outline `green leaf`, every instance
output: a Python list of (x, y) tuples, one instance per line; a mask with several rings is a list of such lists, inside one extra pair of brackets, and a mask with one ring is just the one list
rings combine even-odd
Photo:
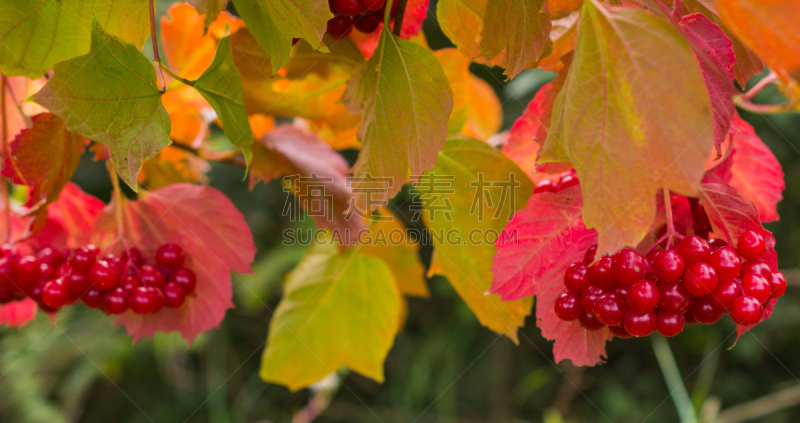
[(154, 156), (170, 143), (170, 123), (169, 116), (162, 104), (156, 80), (156, 72), (150, 61), (132, 44), (105, 33), (95, 19), (93, 23), (91, 50), (89, 54), (56, 64), (54, 77), (32, 98), (63, 119), (71, 132), (104, 144), (109, 148), (117, 173), (133, 190), (137, 191), (137, 176), (142, 166), (142, 162)]
[(542, 159), (546, 161), (570, 161), (579, 175), (584, 201), (583, 219), (587, 227), (597, 229), (599, 236), (598, 255), (638, 245), (652, 225), (656, 215), (656, 196), (664, 187), (682, 195), (697, 196), (705, 162), (713, 146), (714, 134), (711, 103), (698, 63), (688, 42), (669, 23), (644, 11), (603, 6), (595, 1), (585, 0), (581, 13), (577, 45), (572, 64), (563, 86), (555, 101)]
[(249, 124), (247, 111), (245, 107), (241, 76), (234, 64), (229, 37), (225, 36), (220, 41), (212, 63), (206, 71), (192, 84), (210, 104), (216, 112), (221, 121), (225, 135), (232, 144), (241, 148), (248, 164), (253, 156), (250, 147), (255, 138)]
[[(361, 190), (382, 190), (371, 195), (376, 204), (366, 204), (367, 195), (359, 195), (356, 206), (361, 210), (378, 207), (378, 203), (389, 199), (397, 193), (410, 174), (418, 175), (435, 165), (437, 152), (443, 147), (447, 134), (448, 122), (453, 106), (453, 94), (448, 80), (437, 59), (429, 49), (413, 42), (401, 39), (387, 30), (382, 30), (380, 41), (373, 57), (361, 67), (349, 82), (342, 101), (350, 113), (362, 115), (362, 123), (357, 134), (363, 146), (353, 170), (356, 179), (352, 183), (355, 192), (366, 192)], [(392, 178), (392, 186), (374, 178)]]
[(293, 38), (305, 39), (313, 48), (327, 51), (322, 39), (327, 29), (327, 21), (333, 17), (326, 0), (233, 0), (237, 11), (254, 37), (270, 57), (273, 73), (285, 66), (289, 59), (289, 54)]
[(312, 246), (299, 265), (287, 278), (282, 299), (271, 321), (267, 346), (262, 357), (260, 375), (265, 381), (283, 384), (293, 391), (309, 386), (344, 366), (379, 382), (383, 381), (383, 362), (392, 344), (399, 322), (401, 297), (389, 268), (382, 260), (360, 253), (358, 249), (349, 249), (340, 255), (337, 244)]
[[(532, 297), (505, 302), (497, 295), (485, 295), (493, 283), (492, 260), (496, 250), (492, 238), (483, 239), (483, 235), (499, 234), (516, 211), (524, 207), (533, 192), (533, 184), (525, 173), (499, 150), (479, 141), (465, 138), (451, 138), (439, 154), (437, 164), (415, 186), (423, 207), (422, 215), (427, 227), (431, 231), (436, 253), (437, 265), (483, 325), (517, 342), (517, 330), (524, 325), (525, 317), (531, 313)], [(451, 178), (449, 187), (441, 185), (444, 178)], [(512, 188), (512, 181), (516, 181), (519, 186)], [(503, 188), (505, 182), (509, 188)]]
[(137, 50), (141, 48), (149, 35), (149, 17), (148, 0), (15, 0), (0, 2), (0, 70), (4, 75), (15, 76), (22, 75), (32, 78), (40, 77), (56, 63), (88, 53), (90, 49), (92, 18), (96, 18), (107, 33), (117, 36), (136, 45)]
[(483, 56), (490, 60), (505, 50), (504, 61), (505, 73), (509, 78), (513, 78), (523, 70), (528, 63), (537, 62), (551, 49), (552, 45), (550, 38), (551, 25), (549, 13), (542, 10), (545, 0), (495, 0), (487, 3), (480, 47)]

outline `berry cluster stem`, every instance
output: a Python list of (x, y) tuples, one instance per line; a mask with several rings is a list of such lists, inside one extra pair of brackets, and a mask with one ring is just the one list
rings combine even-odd
[(391, 1), (398, 1), (397, 16), (396, 14), (395, 21), (393, 31), (394, 35), (399, 37), (401, 33), (404, 16), (407, 3), (407, 0), (388, 0), (387, 5), (387, 11), (391, 11)]
[(672, 212), (671, 201), (669, 191), (667, 188), (663, 188), (664, 204), (667, 220), (667, 234), (668, 238), (666, 248), (667, 250), (671, 245), (672, 239), (676, 233), (674, 223)]
[[(7, 138), (8, 134), (7, 119), (6, 100), (7, 80), (5, 76), (3, 76), (0, 85), (0, 103), (2, 104), (0, 112), (2, 113), (2, 142), (1, 146), (3, 163), (5, 164), (5, 159), (8, 152), (7, 149)], [(2, 176), (0, 179), (0, 191), (1, 189), (4, 203), (4, 219), (5, 243), (9, 243), (11, 239), (11, 208), (8, 181), (6, 177)]]
[(111, 160), (106, 160), (106, 166), (113, 186), (114, 206), (115, 218), (117, 229), (117, 239), (123, 239), (124, 235), (124, 222), (123, 218), (124, 198), (119, 182), (118, 177)]

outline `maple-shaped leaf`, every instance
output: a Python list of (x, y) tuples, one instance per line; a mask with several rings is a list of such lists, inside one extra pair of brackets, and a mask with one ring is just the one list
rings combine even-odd
[(0, 70), (5, 74), (13, 76), (21, 75), (37, 79), (59, 62), (86, 54), (90, 51), (91, 31), (93, 19), (103, 23), (102, 27), (106, 33), (119, 37), (134, 44), (137, 50), (141, 48), (150, 34), (149, 27), (148, 0), (124, 0), (112, 2), (105, 2), (93, 0), (28, 0), (24, 1), (5, 1), (0, 4), (0, 42)]
[[(166, 308), (154, 315), (137, 315), (130, 311), (120, 315), (116, 322), (125, 326), (128, 333), (134, 336), (134, 340), (152, 336), (157, 332), (179, 331), (181, 336), (191, 343), (197, 335), (218, 326), (228, 309), (233, 307), (232, 299), (231, 272), (248, 273), (256, 251), (251, 233), (242, 215), (223, 193), (211, 187), (186, 184), (172, 184), (153, 191), (144, 191), (139, 194), (138, 201), (124, 201), (124, 223), (123, 234), (148, 256), (152, 256), (160, 245), (169, 242), (178, 244), (185, 250), (187, 258), (186, 265), (197, 274), (196, 292), (179, 308)], [(116, 241), (118, 228), (114, 216), (113, 201), (96, 222), (94, 240), (97, 245), (103, 248)]]
[[(430, 294), (425, 277), (425, 269), (419, 257), (419, 245), (410, 243), (406, 230), (402, 223), (387, 211), (380, 213), (385, 218), (373, 222), (369, 227), (369, 243), (360, 245), (360, 252), (383, 260), (388, 266), (394, 276), (395, 282), (401, 294), (409, 296), (428, 298)], [(401, 240), (404, 242), (398, 243), (394, 240)]]
[(366, 205), (367, 196), (359, 196), (357, 206), (362, 211), (377, 207), (395, 195), (410, 175), (420, 175), (436, 163), (436, 155), (443, 146), (447, 135), (447, 123), (453, 107), (453, 94), (449, 83), (437, 59), (430, 50), (413, 42), (404, 40), (383, 28), (379, 46), (372, 58), (360, 67), (349, 83), (342, 100), (350, 113), (362, 114), (362, 122), (358, 132), (358, 137), (363, 146), (353, 170), (355, 177), (352, 184), (355, 191), (378, 190), (371, 198), (375, 203)]
[(552, 42), (552, 48), (550, 54), (540, 59), (537, 64), (538, 68), (555, 72), (561, 71), (565, 65), (563, 58), (574, 51), (577, 37), (577, 26), (578, 16), (575, 14), (570, 16), (552, 21), (552, 27), (550, 35)]
[(355, 197), (346, 180), (349, 170), (348, 162), (327, 144), (313, 134), (288, 125), (282, 125), (270, 131), (257, 143), (253, 144), (253, 162), (251, 170), (251, 186), (260, 180), (266, 181), (283, 176), (289, 177), (289, 188), (297, 198), (300, 206), (306, 209), (319, 228), (336, 229), (343, 233), (345, 245), (349, 245), (358, 232), (366, 226), (363, 218), (357, 215), (345, 215)]
[(0, 325), (6, 325), (11, 328), (16, 327), (22, 327), (35, 318), (38, 307), (36, 303), (28, 297), (20, 301), (15, 301), (6, 304), (0, 305)]
[(509, 79), (513, 78), (523, 70), (528, 63), (538, 61), (551, 47), (550, 32), (551, 28), (550, 15), (543, 7), (546, 0), (495, 0), (486, 6), (483, 18), (484, 24), (481, 34), (482, 38), (480, 42), (481, 55), (490, 59), (504, 51), (503, 65), (505, 69), (505, 74)]
[(605, 6), (594, 0), (586, 0), (581, 10), (578, 43), (563, 87), (556, 98), (542, 156), (544, 162), (571, 162), (580, 179), (584, 197), (583, 220), (587, 227), (597, 229), (599, 236), (598, 254), (619, 251), (623, 246), (637, 246), (653, 223), (656, 211), (654, 195), (663, 188), (688, 196), (695, 196), (703, 173), (703, 164), (714, 145), (712, 107), (699, 67), (689, 44), (673, 26), (642, 10)]
[(751, 201), (756, 205), (761, 222), (769, 222), (778, 220), (777, 203), (782, 200), (782, 193), (785, 188), (784, 175), (780, 164), (775, 156), (747, 122), (741, 119), (738, 115), (734, 115), (731, 126), (730, 137), (732, 143), (730, 154), (720, 162), (711, 162), (715, 165), (710, 171), (721, 178), (723, 182), (727, 183), (738, 190), (745, 200)]
[(271, 59), (272, 74), (276, 72), (288, 62), (293, 37), (305, 40), (315, 49), (328, 50), (321, 41), (327, 29), (327, 21), (334, 17), (326, 0), (234, 0), (236, 10), (244, 21), (252, 34)]
[(252, 156), (250, 146), (254, 140), (254, 136), (250, 127), (244, 97), (240, 73), (234, 64), (229, 37), (223, 37), (219, 42), (213, 62), (197, 80), (190, 84), (211, 104), (222, 124), (223, 130), (229, 142), (235, 146), (240, 147), (248, 164)]
[(69, 131), (105, 145), (109, 148), (117, 173), (133, 190), (137, 191), (137, 175), (142, 166), (142, 162), (152, 157), (169, 144), (170, 123), (168, 114), (161, 102), (154, 68), (150, 61), (132, 44), (105, 33), (95, 20), (92, 29), (92, 47), (89, 54), (58, 63), (55, 67), (55, 76), (32, 98), (63, 119)]
[(187, 0), (189, 4), (191, 4), (200, 13), (205, 15), (204, 27), (208, 28), (220, 13), (226, 9), (228, 4), (228, 0)]
[(340, 255), (338, 246), (331, 243), (325, 245), (313, 245), (301, 262), (287, 277), (284, 287), (284, 295), (272, 319), (259, 374), (264, 381), (283, 384), (293, 391), (306, 387), (333, 373), (343, 366), (379, 382), (384, 381), (383, 362), (392, 345), (399, 322), (401, 296), (395, 284), (391, 270), (382, 260), (362, 253), (357, 249), (349, 249)]
[(78, 185), (68, 182), (64, 187), (56, 201), (46, 207), (47, 213), (38, 216), (32, 227), (33, 235), (25, 239), (25, 243), (30, 245), (36, 249), (47, 247), (53, 247), (61, 249), (74, 249), (91, 242), (93, 228), (105, 205), (101, 200), (84, 192)]
[(432, 237), (441, 273), (445, 276), (484, 326), (517, 342), (517, 332), (530, 312), (532, 297), (504, 303), (498, 295), (485, 295), (492, 282), (491, 260), (496, 250), (495, 245), (480, 236), (491, 233), (498, 234), (517, 210), (523, 207), (533, 190), (533, 184), (521, 170), (498, 150), (480, 141), (462, 138), (452, 138), (438, 155), (436, 166), (419, 178), (414, 185), (423, 207), (419, 212), (429, 230), (434, 233), (443, 235)]
[(521, 116), (515, 120), (509, 131), (508, 139), (502, 144), (502, 151), (527, 173), (532, 179), (536, 180), (537, 174), (536, 167), (540, 152), (540, 147), (546, 134), (546, 129), (542, 123), (548, 113), (545, 109), (548, 97), (554, 96), (552, 84), (548, 83), (541, 87), (523, 112)]
[(60, 118), (50, 113), (44, 113), (32, 117), (32, 127), (21, 131), (10, 145), (10, 153), (3, 162), (2, 175), (11, 178), (14, 184), (30, 186), (26, 207), (36, 209), (56, 201), (61, 191), (71, 178), (80, 161), (81, 155), (86, 143), (85, 139), (69, 132)]
[(555, 341), (554, 352), (556, 361), (569, 358), (575, 366), (597, 365), (605, 354), (605, 342), (613, 337), (606, 328), (594, 332), (583, 329), (577, 321), (569, 322), (558, 319), (553, 309), (556, 298), (564, 291), (563, 276), (567, 267), (573, 263), (582, 261), (585, 251), (597, 242), (597, 232), (584, 226), (581, 215), (583, 205), (580, 188), (576, 186), (554, 193), (535, 194), (529, 199), (525, 208), (517, 212), (505, 228), (496, 245), (497, 251), (493, 258), (492, 271), (494, 278), (490, 292), (499, 294), (504, 300), (514, 300), (535, 295), (537, 324), (541, 329), (544, 337)]
[(772, 69), (778, 74), (786, 85), (786, 92), (794, 105), (800, 100), (800, 52), (800, 44), (796, 42), (800, 36), (800, 28), (796, 18), (800, 10), (800, 0), (770, 1), (742, 0), (715, 0), (717, 10), (725, 25), (750, 49), (757, 54)]

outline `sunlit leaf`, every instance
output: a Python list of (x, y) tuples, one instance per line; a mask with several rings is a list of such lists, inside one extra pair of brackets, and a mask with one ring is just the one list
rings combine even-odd
[(225, 10), (228, 4), (228, 0), (186, 0), (202, 14), (206, 15), (204, 26), (207, 27), (213, 22), (220, 13)]
[(495, 0), (488, 4), (483, 18), (484, 24), (481, 34), (482, 38), (480, 42), (481, 55), (490, 59), (505, 51), (503, 65), (506, 69), (505, 73), (509, 78), (513, 78), (530, 62), (537, 62), (551, 47), (550, 32), (551, 28), (550, 15), (547, 11), (542, 10), (545, 0)]

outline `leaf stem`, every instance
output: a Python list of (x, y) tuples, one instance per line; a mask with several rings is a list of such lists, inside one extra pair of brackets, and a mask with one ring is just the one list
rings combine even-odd
[(746, 100), (750, 100), (763, 90), (765, 87), (778, 80), (778, 75), (774, 72), (771, 71), (768, 75), (763, 78), (756, 83), (748, 90), (741, 95), (742, 98)]
[(106, 160), (106, 165), (113, 187), (113, 194), (115, 218), (117, 229), (117, 239), (120, 240), (124, 238), (124, 224), (123, 215), (124, 199), (118, 179), (118, 176), (115, 170), (111, 159)]
[(172, 71), (165, 65), (164, 66), (163, 62), (158, 62), (159, 68), (161, 69), (173, 78), (177, 80), (186, 85), (193, 86), (195, 81), (191, 81), (181, 77)]
[[(401, 33), (402, 29), (402, 25), (404, 18), (405, 11), (407, 3), (407, 0), (396, 0), (399, 1), (393, 31), (394, 35), (399, 37)], [(391, 13), (391, 3), (387, 7)]]
[(666, 339), (660, 336), (652, 337), (653, 349), (657, 360), (671, 397), (676, 407), (682, 423), (696, 423), (698, 420), (692, 403), (683, 382), (678, 368), (668, 343)]
[(166, 90), (166, 80), (163, 74), (158, 46), (158, 40), (156, 34), (155, 11), (154, 0), (149, 0), (149, 10), (150, 24), (151, 38), (153, 53), (154, 60), (157, 64), (159, 78), (162, 85), (161, 91), (162, 95)]
[[(0, 113), (2, 113), (2, 142), (1, 146), (2, 150), (3, 168), (5, 165), (5, 160), (7, 157), (7, 140), (8, 132), (7, 121), (6, 98), (7, 80), (4, 74), (0, 86), (0, 103), (2, 103)], [(0, 191), (1, 189), (4, 202), (4, 219), (5, 243), (9, 243), (11, 239), (11, 206), (8, 183), (8, 178), (4, 176), (0, 176)]]

